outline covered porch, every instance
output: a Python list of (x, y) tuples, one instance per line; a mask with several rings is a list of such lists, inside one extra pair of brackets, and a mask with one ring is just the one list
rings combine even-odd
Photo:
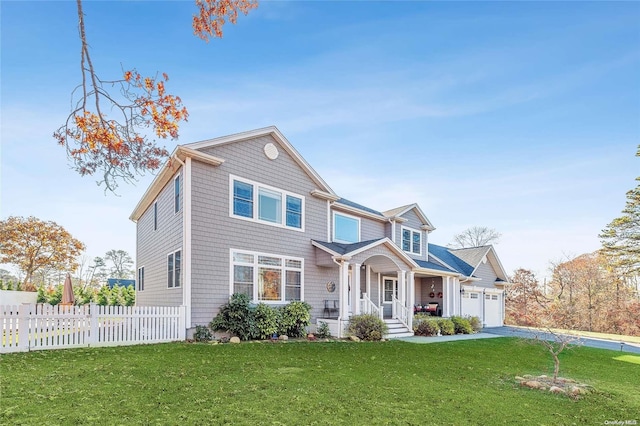
[(417, 265), (387, 238), (378, 240), (346, 245), (334, 243), (314, 242), (316, 249), (316, 261), (318, 265), (337, 269), (336, 298), (324, 300), (325, 308), (322, 317), (317, 320), (328, 324), (333, 334), (339, 337), (343, 337), (351, 316), (362, 314), (373, 314), (384, 320), (394, 332), (412, 334), (413, 309), (415, 297), (415, 274), (413, 270)]

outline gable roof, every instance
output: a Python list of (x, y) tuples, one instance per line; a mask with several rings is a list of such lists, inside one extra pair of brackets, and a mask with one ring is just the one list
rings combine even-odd
[(386, 218), (385, 217), (381, 212), (375, 210), (344, 198), (340, 198), (335, 202), (345, 206), (353, 208), (368, 213), (378, 216), (382, 219)]
[(323, 191), (335, 197), (335, 193), (329, 186), (301, 155), (279, 130), (275, 125), (263, 128), (257, 129), (192, 143), (183, 146), (196, 150), (200, 150), (216, 146), (239, 142), (246, 140), (269, 135), (281, 146), (318, 186)]
[(428, 248), (429, 254), (445, 265), (457, 271), (466, 276), (471, 277), (475, 267), (469, 264), (462, 259), (456, 256), (446, 247), (441, 246), (429, 243)]
[(401, 206), (381, 213), (386, 217), (393, 218), (402, 216), (402, 215), (411, 210), (414, 210), (416, 214), (423, 224), (427, 227), (429, 231), (435, 230), (435, 228), (418, 205), (417, 203), (414, 203), (403, 206)]
[(355, 255), (380, 245), (384, 245), (387, 247), (399, 257), (404, 260), (405, 263), (413, 267), (417, 267), (418, 266), (415, 260), (410, 257), (388, 238), (382, 238), (355, 243), (349, 244), (344, 244), (332, 242), (327, 242), (316, 240), (311, 240), (312, 245), (334, 256), (355, 256)]
[(492, 245), (459, 249), (450, 249), (451, 252), (457, 257), (462, 259), (475, 267), (472, 272), (472, 275), (480, 265), (485, 256), (492, 266), (500, 282), (508, 283), (508, 277)]
[(422, 268), (429, 269), (446, 272), (454, 272), (459, 274), (459, 272), (445, 266), (444, 266), (437, 262), (432, 258), (430, 258), (430, 261), (418, 260), (416, 258), (415, 262)]

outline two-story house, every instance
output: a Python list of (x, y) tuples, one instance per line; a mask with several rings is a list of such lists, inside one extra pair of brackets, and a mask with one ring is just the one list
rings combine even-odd
[(137, 224), (137, 304), (160, 306), (186, 305), (187, 329), (209, 322), (233, 293), (247, 293), (254, 302), (279, 305), (302, 299), (312, 306), (312, 322), (325, 321), (331, 326), (334, 335), (342, 334), (350, 316), (363, 312), (376, 314), (388, 321), (395, 332), (409, 334), (415, 308), (434, 301), (443, 316), (478, 315), (489, 326), (502, 324), (504, 316), (503, 288), (508, 279), (492, 246), (454, 250), (428, 243), (430, 234), (435, 228), (416, 203), (381, 212), (344, 199), (337, 195), (274, 126), (209, 140), (178, 146), (143, 196), (130, 217)]

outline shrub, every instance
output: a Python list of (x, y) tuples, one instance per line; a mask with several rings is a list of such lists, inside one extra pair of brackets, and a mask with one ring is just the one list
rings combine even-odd
[(210, 323), (211, 330), (222, 330), (227, 331), (243, 340), (247, 340), (256, 334), (255, 327), (255, 320), (254, 313), (250, 307), (249, 297), (245, 294), (236, 293), (232, 295), (230, 301), (221, 307), (219, 313)]
[(351, 316), (348, 329), (349, 333), (357, 337), (362, 340), (372, 341), (375, 340), (381, 340), (383, 335), (388, 331), (386, 323), (377, 316), (369, 314), (365, 314), (361, 315)]
[(413, 329), (415, 334), (421, 336), (432, 336), (437, 335), (440, 330), (440, 328), (438, 324), (438, 320), (434, 318), (428, 318), (422, 319), (420, 318), (417, 323), (414, 320)]
[(197, 342), (207, 342), (212, 340), (213, 336), (211, 331), (208, 326), (202, 325), (196, 325), (196, 329), (194, 333), (194, 340)]
[(295, 301), (281, 308), (280, 317), (279, 334), (284, 334), (290, 337), (301, 337), (306, 335), (306, 327), (310, 325), (311, 315), (310, 317), (311, 306), (305, 302)]
[(473, 334), (474, 331), (471, 325), (467, 319), (457, 316), (452, 316), (451, 319), (454, 325), (455, 333), (458, 334)]
[(475, 316), (466, 316), (465, 319), (467, 319), (469, 322), (474, 332), (476, 333), (482, 330), (483, 327), (479, 317)]
[(316, 331), (316, 336), (322, 338), (327, 338), (331, 337), (331, 333), (329, 325), (325, 322), (320, 321)]
[(255, 324), (255, 334), (252, 338), (263, 339), (268, 339), (275, 333), (278, 331), (279, 323), (279, 311), (265, 304), (262, 303), (257, 305), (254, 312)]
[(439, 327), (442, 335), (451, 335), (455, 334), (455, 330), (454, 323), (449, 319), (440, 318), (437, 321)]

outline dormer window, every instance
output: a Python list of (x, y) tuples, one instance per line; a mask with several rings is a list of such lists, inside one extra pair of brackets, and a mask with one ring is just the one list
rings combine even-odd
[(415, 230), (410, 228), (402, 227), (402, 243), (401, 241), (403, 251), (411, 254), (420, 256), (422, 254), (421, 231)]

